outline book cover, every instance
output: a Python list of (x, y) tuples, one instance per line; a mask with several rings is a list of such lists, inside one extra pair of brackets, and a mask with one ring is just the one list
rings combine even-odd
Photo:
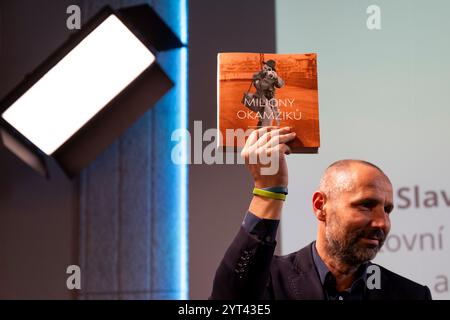
[(317, 57), (316, 53), (300, 54), (235, 53), (218, 53), (217, 95), (217, 116), (219, 135), (218, 146), (237, 151), (244, 146), (246, 138), (242, 140), (242, 132), (246, 132), (247, 136), (251, 130), (265, 126), (292, 127), (297, 134), (295, 140), (288, 144), (293, 153), (317, 153), (320, 146), (317, 70)]

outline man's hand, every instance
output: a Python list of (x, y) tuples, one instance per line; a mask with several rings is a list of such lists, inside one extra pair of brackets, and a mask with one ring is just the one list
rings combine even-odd
[[(294, 139), (296, 134), (288, 127), (278, 129), (273, 126), (270, 127), (264, 127), (257, 130), (253, 131), (247, 140), (241, 154), (253, 178), (256, 187), (260, 188), (278, 186), (282, 186), (287, 187), (288, 183), (288, 175), (287, 166), (285, 158), (285, 154), (292, 152), (286, 143)], [(278, 168), (276, 170), (268, 170), (272, 167)]]
[[(285, 144), (294, 139), (296, 134), (288, 127), (278, 129), (275, 127), (264, 127), (257, 130), (253, 131), (247, 140), (241, 154), (254, 180), (255, 187), (260, 188), (279, 186), (288, 187), (288, 171), (285, 156), (291, 152), (290, 148)], [(282, 201), (256, 196), (254, 196), (250, 206), (249, 211), (261, 218), (274, 219), (279, 219), (281, 214)], [(275, 166), (276, 170), (270, 170), (274, 168)]]

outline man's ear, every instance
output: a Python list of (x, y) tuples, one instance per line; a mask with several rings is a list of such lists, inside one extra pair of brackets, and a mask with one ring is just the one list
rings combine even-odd
[(326, 219), (325, 207), (327, 199), (325, 194), (323, 192), (319, 191), (315, 191), (313, 194), (312, 199), (312, 203), (313, 211), (316, 217), (319, 221), (325, 221)]

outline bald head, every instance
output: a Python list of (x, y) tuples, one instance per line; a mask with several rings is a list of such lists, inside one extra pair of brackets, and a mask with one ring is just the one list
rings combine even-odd
[(340, 160), (330, 165), (323, 174), (318, 191), (314, 192), (312, 202), (314, 212), (319, 222), (318, 227), (318, 233), (316, 245), (319, 249), (319, 253), (328, 258), (331, 265), (351, 266), (355, 267), (374, 258), (382, 246), (391, 227), (389, 215), (393, 208), (393, 199), (392, 184), (382, 170), (373, 164), (362, 160)]
[(343, 192), (351, 191), (354, 186), (354, 182), (361, 173), (361, 169), (373, 169), (370, 171), (376, 171), (385, 179), (391, 184), (390, 180), (384, 172), (380, 168), (373, 164), (364, 160), (344, 159), (345, 160), (340, 160), (333, 163), (326, 169), (320, 181), (319, 190), (325, 194), (329, 199), (334, 198)]

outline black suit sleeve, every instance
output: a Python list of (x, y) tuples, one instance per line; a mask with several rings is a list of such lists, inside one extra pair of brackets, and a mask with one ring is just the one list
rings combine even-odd
[(270, 298), (270, 293), (267, 291), (270, 283), (270, 268), (276, 244), (276, 240), (268, 242), (249, 232), (242, 226), (237, 235), (226, 252), (216, 272), (213, 284), (212, 293), (210, 299), (219, 299), (223, 300), (240, 299), (255, 299)]
[(425, 296), (424, 300), (432, 300), (432, 298), (430, 290), (427, 286), (425, 286), (426, 292), (425, 291)]

